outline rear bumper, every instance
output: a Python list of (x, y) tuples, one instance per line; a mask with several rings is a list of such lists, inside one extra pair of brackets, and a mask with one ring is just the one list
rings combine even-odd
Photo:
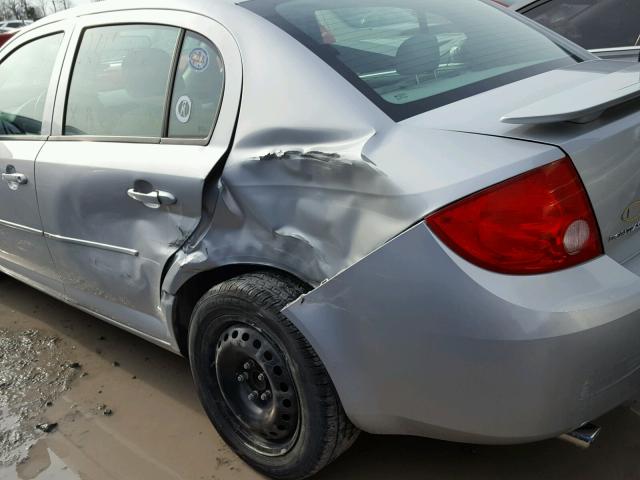
[(418, 225), (285, 309), (285, 313), (308, 338), (327, 367), (350, 419), (363, 430), (373, 433), (418, 435), (454, 441), (495, 444), (519, 443), (555, 437), (601, 415), (633, 398), (640, 390), (640, 278), (606, 256), (568, 271), (532, 277), (517, 277), (494, 274), (470, 265), (441, 245), (424, 225)]

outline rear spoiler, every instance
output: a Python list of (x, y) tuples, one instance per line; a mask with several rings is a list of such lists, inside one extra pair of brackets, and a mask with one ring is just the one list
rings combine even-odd
[(593, 121), (607, 110), (633, 100), (640, 98), (640, 64), (618, 61), (597, 60), (583, 63), (571, 68), (588, 72), (582, 81), (570, 88), (510, 113), (501, 118), (502, 123), (515, 124), (529, 124), (533, 125), (563, 122), (586, 123)]

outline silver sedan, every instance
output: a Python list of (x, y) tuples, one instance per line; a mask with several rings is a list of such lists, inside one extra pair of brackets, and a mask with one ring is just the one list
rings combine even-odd
[(460, 442), (507, 444), (535, 441), (572, 432), (587, 444), (598, 430), (573, 431), (632, 398), (640, 389), (640, 86), (638, 65), (601, 59), (493, 2), (477, 0), (183, 0), (131, 0), (119, 3), (104, 2), (48, 17), (21, 32), (0, 50), (0, 270), (104, 320), (189, 358), (204, 408), (225, 441), (258, 471), (279, 479), (303, 478), (317, 472), (349, 448), (359, 432), (418, 435)]

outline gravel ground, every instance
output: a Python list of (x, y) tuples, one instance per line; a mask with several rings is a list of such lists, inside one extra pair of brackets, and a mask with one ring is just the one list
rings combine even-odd
[[(260, 478), (239, 460), (223, 443), (210, 425), (198, 402), (185, 360), (69, 307), (3, 276), (0, 280), (0, 480), (199, 480), (254, 480)], [(316, 478), (320, 480), (388, 480), (463, 480), (579, 479), (640, 480), (640, 409), (622, 408), (596, 421), (604, 430), (595, 446), (585, 451), (556, 440), (514, 447), (478, 447), (414, 438), (362, 436), (353, 449)]]

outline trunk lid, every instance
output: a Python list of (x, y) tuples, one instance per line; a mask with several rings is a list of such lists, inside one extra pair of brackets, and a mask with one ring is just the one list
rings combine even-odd
[(606, 253), (621, 263), (629, 262), (640, 253), (640, 65), (616, 61), (594, 60), (571, 67), (548, 72), (477, 95), (404, 121), (408, 125), (511, 138), (547, 144), (559, 147), (571, 157), (584, 183), (593, 205), (600, 228)]

